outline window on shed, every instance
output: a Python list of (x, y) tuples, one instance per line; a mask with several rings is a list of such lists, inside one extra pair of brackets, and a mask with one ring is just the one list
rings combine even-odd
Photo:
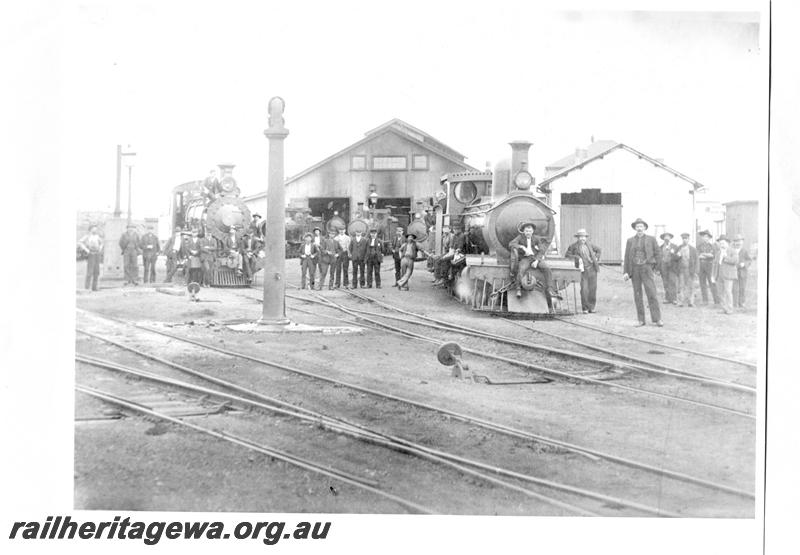
[(366, 155), (355, 155), (351, 157), (351, 170), (366, 170)]
[(428, 170), (429, 166), (428, 155), (416, 154), (412, 158), (412, 169), (417, 170)]
[(404, 156), (374, 156), (372, 159), (372, 170), (407, 170), (407, 158)]

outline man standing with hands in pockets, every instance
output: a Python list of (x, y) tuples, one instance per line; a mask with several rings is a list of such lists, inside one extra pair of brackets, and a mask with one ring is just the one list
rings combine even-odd
[(649, 226), (644, 220), (638, 218), (630, 225), (637, 233), (627, 240), (624, 258), (624, 270), (623, 279), (632, 281), (633, 290), (639, 326), (646, 325), (642, 291), (642, 287), (647, 297), (652, 321), (656, 325), (662, 328), (661, 312), (654, 277), (654, 268), (660, 265), (661, 260), (660, 256), (661, 252), (655, 238), (644, 233)]

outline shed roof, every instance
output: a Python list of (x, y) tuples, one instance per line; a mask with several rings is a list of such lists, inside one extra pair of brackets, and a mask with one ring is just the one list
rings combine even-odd
[[(656, 167), (666, 171), (688, 182), (693, 185), (694, 190), (698, 190), (704, 188), (703, 184), (671, 167), (659, 160), (649, 156), (627, 145), (613, 141), (596, 141), (586, 150), (593, 153), (584, 158), (573, 155), (564, 158), (546, 167), (556, 169), (558, 164), (571, 159), (572, 163), (559, 171), (543, 180), (538, 187), (545, 187), (555, 180), (566, 176), (573, 171), (581, 169), (591, 163), (602, 159), (606, 156), (618, 150), (625, 150), (635, 155), (641, 160), (645, 160), (651, 163)], [(591, 147), (598, 145), (595, 149)]]
[[(396, 118), (366, 132), (364, 138), (338, 151), (313, 165), (286, 179), (284, 184), (287, 186), (298, 179), (312, 172), (337, 158), (386, 133), (393, 133), (415, 144), (460, 166), (466, 171), (480, 171), (464, 162), (465, 156), (445, 145), (426, 133)], [(266, 197), (268, 192), (264, 191), (242, 199), (246, 201)]]

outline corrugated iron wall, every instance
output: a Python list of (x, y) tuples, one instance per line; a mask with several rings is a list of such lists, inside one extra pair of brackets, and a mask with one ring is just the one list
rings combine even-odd
[(573, 236), (578, 229), (585, 228), (590, 235), (590, 241), (602, 250), (601, 261), (605, 263), (622, 263), (621, 212), (621, 205), (601, 204), (592, 204), (576, 205), (562, 204), (561, 208), (560, 221), (561, 255), (565, 252), (567, 247), (575, 240)]

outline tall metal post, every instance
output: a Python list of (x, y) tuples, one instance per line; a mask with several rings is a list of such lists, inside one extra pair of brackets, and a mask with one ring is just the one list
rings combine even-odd
[(122, 153), (122, 147), (118, 143), (117, 147), (116, 168), (116, 191), (115, 204), (114, 217), (118, 219), (121, 215), (120, 199), (121, 187), (121, 175)]
[(285, 101), (279, 97), (273, 97), (269, 102), (269, 127), (263, 132), (269, 141), (269, 148), (266, 231), (264, 270), (263, 311), (259, 324), (284, 325), (290, 323), (285, 314), (285, 220), (284, 149), (284, 140), (290, 132), (284, 127), (284, 115)]
[(128, 164), (128, 201), (127, 220), (127, 224), (130, 225), (132, 221), (132, 212), (131, 208), (132, 194), (132, 166)]

